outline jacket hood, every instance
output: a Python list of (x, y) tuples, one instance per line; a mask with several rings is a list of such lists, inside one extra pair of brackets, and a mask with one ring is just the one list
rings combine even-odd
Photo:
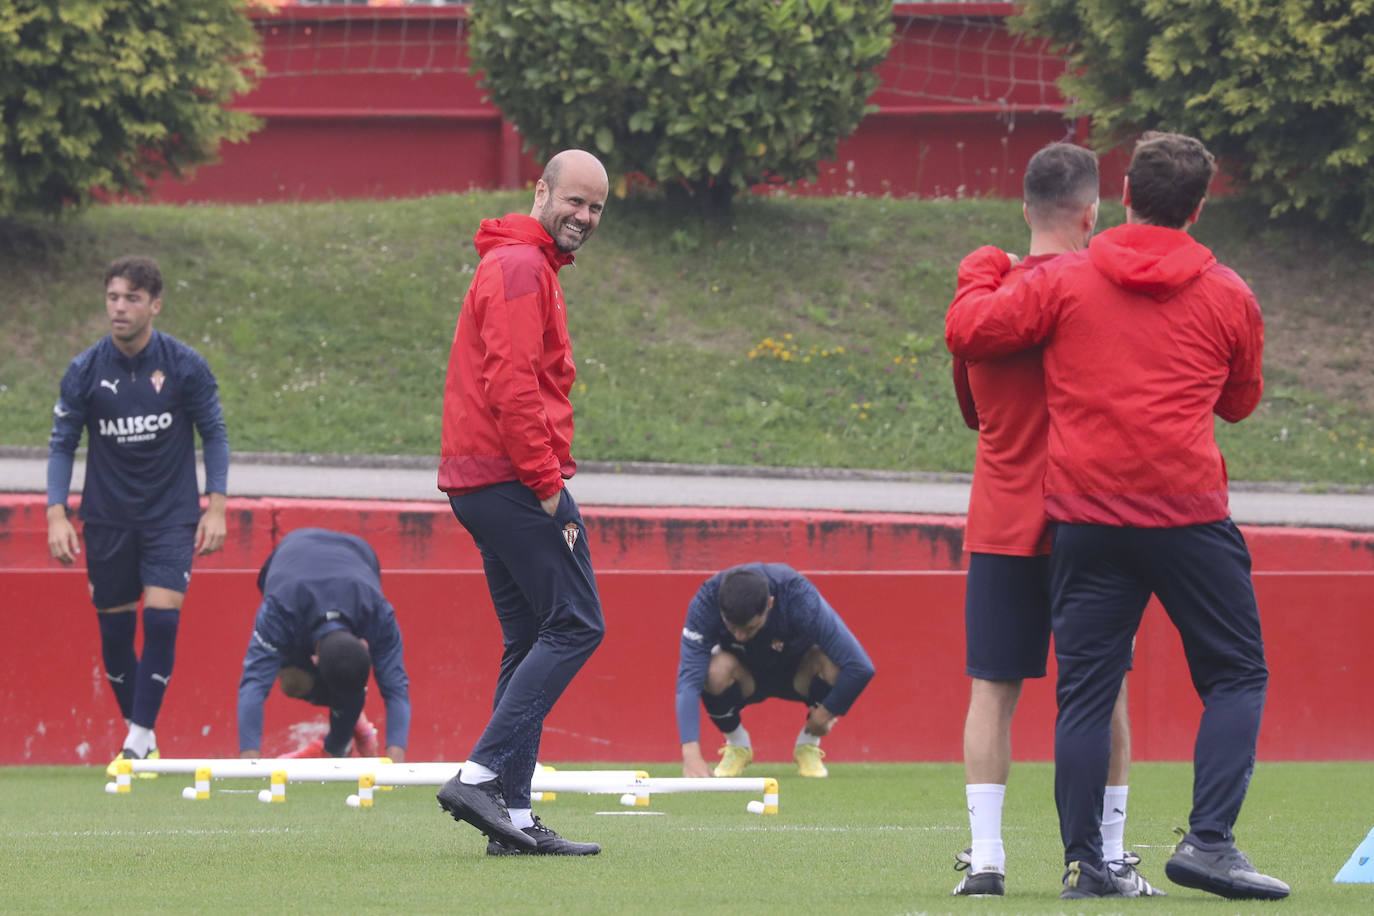
[(542, 249), (556, 268), (573, 262), (573, 254), (560, 251), (549, 234), (537, 220), (525, 214), (512, 213), (498, 219), (483, 219), (474, 238), (474, 244), (480, 257), (484, 257), (490, 250), (507, 245), (531, 245)]
[(1216, 259), (1209, 249), (1196, 241), (1186, 231), (1149, 225), (1127, 223), (1103, 232), (1092, 239), (1089, 245), (1090, 258), (1094, 266), (1113, 283), (1128, 291), (1146, 294), (1160, 300), (1168, 299), (1216, 263)]

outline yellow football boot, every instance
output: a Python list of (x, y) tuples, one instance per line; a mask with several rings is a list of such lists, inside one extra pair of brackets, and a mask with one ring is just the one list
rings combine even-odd
[(826, 753), (817, 745), (805, 744), (797, 744), (794, 750), (794, 758), (797, 764), (799, 775), (803, 777), (824, 778), (829, 774), (822, 760)]
[[(107, 777), (116, 779), (117, 773), (117, 764), (123, 760), (146, 759), (153, 760), (160, 759), (160, 752), (154, 747), (148, 754), (146, 758), (142, 758), (127, 749), (123, 749), (107, 766)], [(157, 779), (158, 773), (136, 773), (136, 777), (144, 779)]]
[(753, 756), (752, 748), (727, 745), (720, 749), (721, 760), (714, 770), (714, 776), (719, 777), (736, 777), (741, 775), (747, 765), (752, 762)]

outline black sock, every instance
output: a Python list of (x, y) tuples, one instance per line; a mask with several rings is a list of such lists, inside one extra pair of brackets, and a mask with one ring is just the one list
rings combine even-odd
[(180, 610), (171, 608), (145, 607), (143, 611), (144, 640), (142, 657), (139, 662), (134, 694), (132, 719), (134, 723), (150, 729), (154, 728), (173, 668)]
[(807, 702), (809, 706), (818, 706), (828, 696), (833, 688), (832, 684), (819, 675), (815, 675), (810, 684), (807, 697)]
[(134, 610), (123, 612), (98, 614), (103, 659), (107, 678), (115, 695), (122, 717), (126, 720), (132, 720), (136, 674), (139, 660), (134, 648), (137, 625), (137, 615)]
[(719, 694), (702, 693), (702, 701), (709, 717), (724, 734), (728, 734), (736, 730), (741, 724), (740, 712), (744, 698), (739, 683), (732, 683), (726, 690)]

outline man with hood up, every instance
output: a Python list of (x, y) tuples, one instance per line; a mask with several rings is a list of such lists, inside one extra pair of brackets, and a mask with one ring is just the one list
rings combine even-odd
[(600, 845), (567, 841), (532, 815), (530, 789), (545, 716), (603, 638), (604, 623), (582, 515), (564, 483), (577, 469), (571, 455), (573, 412), (569, 396), (576, 376), (558, 273), (597, 227), (609, 192), (606, 170), (593, 154), (568, 149), (552, 157), (536, 184), (532, 211), (483, 221), (474, 239), (481, 260), (461, 309), (447, 371), (438, 485), (449, 497), (452, 511), (477, 544), (505, 645), (490, 720), (460, 770), (437, 794), (441, 808), (490, 837), (486, 854), (593, 855)]
[(1110, 747), (1112, 706), (1148, 598), (1157, 595), (1180, 634), (1193, 682), (1204, 705), (1195, 750), (1191, 826), (1164, 869), (1171, 881), (1235, 899), (1282, 898), (1289, 886), (1257, 871), (1235, 846), (1233, 832), (1252, 772), (1268, 675), (1246, 544), (1229, 517), (1225, 464), (1213, 436), (1213, 413), (1232, 423), (1250, 415), (1261, 397), (1262, 322), (1257, 301), (1245, 283), (1186, 232), (1200, 214), (1216, 162), (1203, 145), (1191, 136), (1150, 132), (1135, 147), (1123, 190), (1128, 222), (1093, 237), (1087, 250), (1063, 256), (998, 292), (1011, 259), (996, 247), (979, 248), (960, 264), (958, 291), (946, 317), (946, 339), (952, 353), (964, 359), (990, 359), (1042, 344), (1050, 430), (1044, 486), (1046, 513), (1056, 522), (1051, 559), (1052, 622), (1058, 666), (1055, 791), (1067, 867), (1063, 898), (1114, 896), (1117, 892), (1104, 869), (1099, 828)]

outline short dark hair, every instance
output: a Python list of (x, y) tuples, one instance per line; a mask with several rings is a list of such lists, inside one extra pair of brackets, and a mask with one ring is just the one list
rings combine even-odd
[(727, 571), (722, 578), (718, 593), (718, 603), (722, 616), (728, 623), (739, 626), (748, 623), (766, 610), (770, 596), (768, 579), (762, 573), (754, 569), (736, 567)]
[(133, 290), (146, 290), (152, 300), (159, 298), (163, 288), (162, 275), (158, 264), (154, 259), (144, 256), (124, 256), (108, 265), (104, 278), (104, 286), (108, 288), (110, 281), (117, 277), (127, 280)]
[(1100, 181), (1097, 155), (1090, 150), (1067, 142), (1055, 142), (1041, 149), (1029, 161), (1025, 170), (1023, 185), (1024, 200), (1032, 220), (1053, 219), (1068, 211), (1077, 211), (1097, 200), (1100, 195)]
[(333, 696), (356, 694), (365, 688), (370, 670), (370, 655), (366, 646), (348, 630), (332, 630), (320, 639), (317, 648), (318, 664), (321, 677)]
[(1144, 222), (1169, 228), (1182, 228), (1201, 202), (1216, 171), (1216, 159), (1198, 139), (1189, 136), (1165, 132), (1151, 131), (1144, 134), (1135, 145), (1127, 176), (1132, 211)]

